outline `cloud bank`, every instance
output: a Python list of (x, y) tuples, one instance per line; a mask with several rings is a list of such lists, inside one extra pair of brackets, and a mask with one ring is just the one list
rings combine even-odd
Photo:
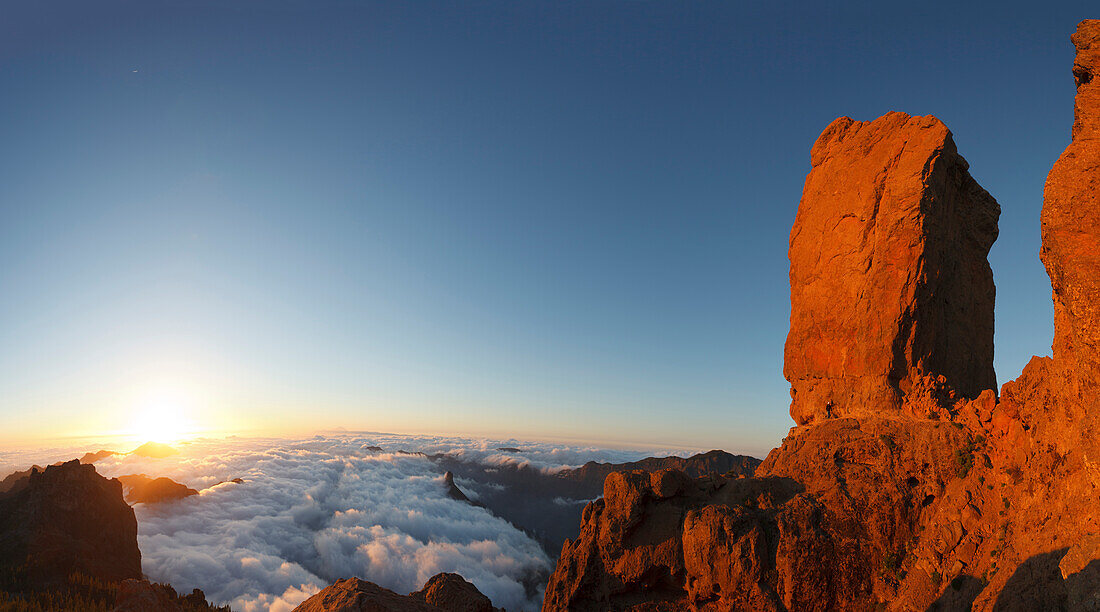
[[(150, 579), (169, 583), (181, 591), (203, 588), (209, 599), (245, 612), (290, 609), (334, 580), (355, 575), (403, 594), (419, 589), (430, 576), (445, 571), (461, 573), (499, 606), (512, 610), (537, 610), (541, 602), (541, 589), (553, 563), (533, 539), (487, 510), (450, 499), (445, 494), (442, 469), (425, 456), (397, 452), (444, 453), (461, 460), (493, 466), (512, 464), (553, 471), (590, 461), (629, 461), (670, 452), (617, 450), (469, 438), (345, 433), (302, 440), (252, 439), (198, 440), (179, 445), (180, 454), (158, 459), (129, 455), (114, 456), (96, 462), (97, 471), (108, 477), (137, 473), (168, 477), (202, 492), (174, 502), (135, 505), (144, 570)], [(28, 453), (0, 458), (12, 465), (56, 460), (52, 455)], [(480, 489), (497, 485), (457, 479), (473, 499)]]

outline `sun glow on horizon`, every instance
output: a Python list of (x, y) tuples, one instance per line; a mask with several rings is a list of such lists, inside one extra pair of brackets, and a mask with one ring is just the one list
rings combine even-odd
[(172, 389), (162, 389), (145, 397), (136, 404), (132, 421), (128, 431), (129, 435), (135, 439), (144, 442), (150, 441), (167, 444), (177, 442), (193, 436), (197, 432), (192, 416), (194, 404), (188, 394)]

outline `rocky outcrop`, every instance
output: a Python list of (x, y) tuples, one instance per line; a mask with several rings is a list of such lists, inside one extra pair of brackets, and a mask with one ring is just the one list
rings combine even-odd
[(410, 594), (410, 597), (440, 609), (452, 612), (496, 612), (489, 598), (482, 594), (474, 585), (455, 573), (440, 573), (429, 579), (421, 590)]
[(762, 465), (756, 478), (690, 478), (678, 471), (615, 473), (606, 479), (604, 497), (585, 508), (581, 537), (565, 545), (545, 597), (543, 610), (628, 610), (637, 605), (656, 603), (674, 610), (810, 610), (855, 609), (874, 604), (876, 591), (885, 592), (890, 585), (880, 570), (886, 565), (898, 569), (903, 547), (922, 527), (926, 509), (956, 476), (955, 451), (967, 445), (966, 432), (942, 423), (927, 423), (917, 427), (905, 421), (877, 419), (866, 424), (852, 419), (834, 419), (787, 440)]
[[(942, 422), (987, 409), (972, 419), (977, 427), (993, 421), (992, 325), (994, 288), (986, 255), (997, 233), (998, 204), (972, 180), (945, 127), (938, 119), (893, 113), (866, 124), (842, 117), (830, 125), (814, 145), (811, 170), (790, 240), (792, 312), (784, 369), (792, 385), (792, 416), (800, 426), (756, 469), (755, 478), (713, 477), (693, 480), (679, 471), (609, 475), (602, 499), (584, 508), (580, 537), (565, 544), (545, 596), (544, 610), (727, 609), (792, 610), (864, 609), (898, 596), (904, 571), (902, 563), (937, 515), (938, 503), (962, 476), (960, 456), (973, 463), (975, 433), (961, 424)], [(931, 605), (932, 588), (908, 596)], [(945, 551), (951, 553), (963, 537), (961, 532)]]
[[(1045, 192), (1042, 257), (1051, 275), (1056, 314), (1054, 357), (1034, 357), (1018, 378), (994, 392), (989, 366), (992, 298), (985, 255), (995, 234), (996, 206), (969, 178), (946, 133), (937, 120), (893, 114), (865, 125), (842, 119), (830, 126), (814, 148), (814, 165), (791, 240), (792, 323), (784, 368), (793, 388), (792, 414), (798, 425), (749, 478), (689, 479), (678, 473), (609, 475), (603, 498), (585, 507), (580, 537), (566, 543), (546, 594), (543, 610), (977, 610), (1100, 610), (1100, 454), (1094, 433), (1100, 411), (1098, 368), (1100, 281), (1100, 216), (1098, 209), (1100, 92), (1093, 77), (1100, 55), (1100, 21), (1084, 21), (1072, 39), (1079, 53), (1073, 71), (1078, 84), (1074, 140), (1052, 170)], [(944, 207), (904, 205), (927, 200)]]
[(491, 464), (477, 461), (468, 461), (446, 454), (435, 454), (429, 458), (462, 479), (490, 485), (478, 488), (476, 505), (481, 505), (522, 530), (542, 545), (548, 555), (556, 556), (565, 540), (577, 536), (580, 529), (580, 511), (584, 505), (602, 493), (604, 480), (609, 473), (635, 470), (656, 471), (669, 468), (680, 469), (693, 476), (729, 474), (751, 475), (761, 460), (752, 457), (738, 456), (717, 450), (686, 457), (648, 457), (635, 462), (617, 463), (589, 462), (576, 468), (547, 472), (524, 462)]
[(1094, 78), (1100, 74), (1100, 20), (1087, 20), (1080, 23), (1072, 39), (1077, 51), (1073, 71), (1077, 86), (1071, 142), (1059, 158), (1048, 176), (1044, 191), (1041, 258), (1051, 279), (1055, 316), (1055, 336), (1053, 346), (1055, 360), (1072, 375), (1067, 377), (1076, 385), (1096, 386), (1100, 366), (1100, 303), (1096, 298), (1100, 293), (1100, 79)]
[(295, 608), (296, 612), (496, 612), (490, 601), (476, 587), (457, 574), (441, 573), (429, 579), (422, 590), (405, 595), (401, 595), (370, 582), (355, 578), (340, 580), (317, 593)]
[(1000, 206), (969, 174), (967, 162), (958, 154), (950, 132), (935, 116), (916, 117), (894, 112), (868, 123), (841, 117), (828, 126), (812, 148), (812, 166), (790, 237), (791, 328), (786, 342), (784, 372), (792, 387), (791, 417), (800, 425), (833, 416), (870, 416), (885, 410), (900, 408), (906, 394), (928, 377), (941, 378), (962, 396), (971, 397), (996, 386), (992, 361), (995, 287), (986, 256), (996, 237)]
[(458, 488), (454, 481), (454, 475), (450, 470), (444, 473), (444, 485), (446, 489), (446, 493), (449, 498), (459, 501), (470, 503), (470, 499)]
[(0, 481), (0, 494), (12, 492), (15, 492), (25, 487), (32, 472), (41, 472), (44, 468), (38, 465), (34, 465), (26, 470), (13, 472)]
[(229, 607), (213, 607), (198, 588), (188, 595), (179, 595), (168, 585), (151, 583), (141, 578), (141, 558), (137, 543), (137, 525), (133, 510), (124, 500), (122, 482), (99, 476), (93, 465), (75, 459), (42, 468), (37, 466), (12, 476), (13, 487), (0, 494), (0, 608), (16, 610), (111, 610), (115, 612), (186, 611), (208, 611), (229, 612)]
[(117, 581), (129, 578), (141, 578), (141, 557), (137, 544), (137, 523), (132, 509), (123, 500), (121, 483), (117, 480), (109, 480), (97, 474), (94, 466), (72, 461), (31, 472), (23, 489), (0, 496), (0, 565), (26, 574), (29, 580), (39, 583), (65, 580), (73, 573), (107, 581)]
[(141, 503), (157, 503), (179, 499), (198, 494), (197, 491), (165, 477), (151, 478), (144, 474), (132, 474), (118, 477), (124, 488), (124, 496), (127, 502), (132, 504)]

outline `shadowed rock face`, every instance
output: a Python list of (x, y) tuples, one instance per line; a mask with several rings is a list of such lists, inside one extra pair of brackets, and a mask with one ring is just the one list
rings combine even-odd
[(429, 579), (421, 590), (405, 595), (401, 595), (370, 582), (355, 578), (340, 580), (324, 589), (295, 608), (296, 612), (496, 612), (489, 599), (458, 574), (441, 573)]
[(1100, 20), (1086, 20), (1081, 22), (1071, 39), (1077, 50), (1073, 71), (1077, 85), (1071, 143), (1059, 158), (1048, 176), (1044, 191), (1041, 257), (1051, 278), (1055, 317), (1054, 358), (1064, 367), (1073, 372), (1072, 378), (1094, 385), (1100, 365), (1100, 302), (1096, 299), (1100, 292), (1100, 77)]
[(454, 476), (452, 472), (446, 471), (444, 477), (444, 485), (446, 488), (446, 493), (448, 497), (455, 500), (469, 503), (471, 501), (454, 482)]
[(986, 257), (998, 233), (999, 204), (969, 176), (968, 164), (957, 152), (949, 129), (934, 116), (916, 117), (894, 112), (867, 123), (841, 117), (828, 126), (812, 148), (812, 166), (790, 237), (791, 328), (786, 342), (784, 374), (792, 386), (791, 417), (800, 425), (831, 416), (860, 416), (900, 407), (904, 396), (921, 378), (944, 376), (948, 385), (967, 398), (996, 387), (993, 365), (994, 283)]
[(24, 488), (0, 497), (0, 565), (11, 567), (27, 567), (29, 576), (40, 582), (63, 581), (76, 572), (95, 578), (112, 581), (141, 577), (141, 558), (137, 543), (137, 523), (132, 509), (123, 500), (121, 482), (98, 475), (94, 467), (73, 460), (63, 464), (50, 466), (41, 471), (31, 471)]

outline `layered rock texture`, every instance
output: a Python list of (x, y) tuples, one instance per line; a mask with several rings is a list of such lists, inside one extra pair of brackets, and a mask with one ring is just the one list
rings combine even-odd
[(295, 612), (497, 612), (488, 598), (478, 591), (476, 587), (457, 574), (451, 573), (441, 573), (429, 579), (421, 590), (405, 595), (401, 595), (370, 582), (355, 578), (340, 580), (324, 589), (295, 608)]
[(993, 364), (994, 283), (986, 257), (997, 235), (998, 203), (969, 175), (967, 162), (958, 154), (949, 129), (935, 117), (914, 117), (894, 112), (868, 123), (841, 117), (828, 126), (811, 150), (812, 165), (790, 238), (791, 326), (785, 349), (785, 375), (792, 385), (791, 415), (800, 425), (831, 416), (858, 416), (900, 406), (906, 393), (924, 378), (942, 376), (961, 395), (971, 397), (996, 386)]
[(1073, 141), (1050, 173), (1044, 196), (1042, 258), (1051, 276), (1056, 316), (1054, 357), (1034, 357), (1020, 376), (995, 392), (991, 361), (993, 287), (985, 257), (996, 234), (997, 204), (972, 179), (939, 120), (892, 113), (867, 124), (841, 118), (829, 126), (813, 148), (811, 170), (790, 241), (792, 313), (784, 370), (793, 387), (792, 416), (798, 424), (750, 477), (691, 478), (676, 470), (611, 474), (605, 482), (603, 498), (585, 507), (580, 537), (566, 542), (545, 596), (543, 610), (1100, 610), (1100, 454), (1094, 433), (1100, 413), (1100, 319), (1100, 140), (1100, 87), (1093, 77), (1100, 61), (1100, 21), (1082, 21), (1072, 39), (1078, 51), (1073, 70), (1078, 86)]

